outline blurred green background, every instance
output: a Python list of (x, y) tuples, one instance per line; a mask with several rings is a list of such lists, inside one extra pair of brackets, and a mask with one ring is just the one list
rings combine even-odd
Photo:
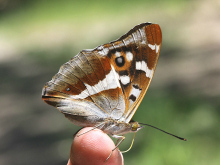
[[(60, 66), (83, 49), (90, 49), (116, 39), (138, 24), (145, 22), (158, 23), (161, 27), (163, 35), (163, 40), (160, 58), (158, 64), (153, 81), (142, 103), (133, 118), (137, 121), (150, 124), (188, 139), (186, 143), (149, 127), (143, 129), (137, 133), (133, 147), (129, 152), (124, 154), (125, 164), (130, 165), (136, 164), (141, 165), (220, 165), (220, 110), (220, 0), (209, 0), (189, 1), (185, 0), (167, 1), (113, 1), (72, 1), (9, 0), (0, 0), (0, 104), (1, 108), (0, 115), (0, 165), (22, 165), (26, 164), (39, 165), (51, 164), (56, 165), (66, 164), (69, 156), (69, 151), (73, 135), (79, 128), (71, 123), (56, 109), (44, 103), (41, 99), (41, 91), (43, 86), (58, 70)], [(133, 135), (126, 135), (126, 139), (119, 148), (124, 151), (130, 146)]]

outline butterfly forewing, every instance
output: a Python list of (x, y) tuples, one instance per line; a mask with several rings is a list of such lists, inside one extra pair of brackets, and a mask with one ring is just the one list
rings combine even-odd
[(159, 56), (160, 49), (162, 40), (162, 34), (159, 25), (155, 24), (147, 23), (139, 24), (117, 40), (103, 46), (110, 50), (108, 56), (117, 73), (120, 84), (123, 92), (126, 105), (126, 108), (123, 116), (126, 120), (126, 122), (129, 122), (143, 98), (149, 86), (153, 76)]
[(125, 114), (126, 122), (129, 122), (133, 116), (142, 100), (149, 86), (154, 74), (158, 60), (162, 41), (162, 33), (160, 27), (156, 24), (151, 24), (153, 25), (148, 25), (139, 29), (140, 35), (141, 33), (142, 38), (146, 39), (145, 41), (143, 40), (139, 42), (140, 44), (139, 50), (137, 56), (141, 56), (142, 60), (138, 61), (137, 59), (135, 64), (136, 68), (136, 72), (135, 75), (136, 77), (132, 83), (132, 88), (129, 97), (130, 104), (129, 109), (125, 111)]

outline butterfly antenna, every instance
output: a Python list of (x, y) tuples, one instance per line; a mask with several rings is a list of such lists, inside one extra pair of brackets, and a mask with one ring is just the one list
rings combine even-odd
[(180, 137), (165, 131), (154, 126), (148, 124), (140, 123), (139, 124), (148, 126), (154, 128), (167, 134), (177, 138), (181, 140), (187, 141), (187, 139)]

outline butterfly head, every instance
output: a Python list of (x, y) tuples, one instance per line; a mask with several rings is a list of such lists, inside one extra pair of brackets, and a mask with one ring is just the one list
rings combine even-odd
[(144, 127), (145, 126), (141, 126), (138, 122), (132, 121), (128, 124), (130, 124), (131, 130), (132, 132), (136, 132)]

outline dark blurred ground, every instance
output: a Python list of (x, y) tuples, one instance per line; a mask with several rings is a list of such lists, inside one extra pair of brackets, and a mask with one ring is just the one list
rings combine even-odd
[[(126, 164), (134, 164), (195, 165), (220, 164), (220, 135), (219, 130), (220, 122), (220, 96), (220, 30), (220, 2), (216, 0), (208, 1), (203, 0), (199, 1), (91, 1), (54, 1), (0, 0), (0, 103), (1, 107), (0, 116), (0, 165), (49, 164), (66, 164), (73, 135), (79, 128), (68, 121), (56, 109), (45, 104), (41, 99), (41, 90), (44, 84), (49, 81), (63, 63), (67, 61), (81, 50), (92, 48), (117, 38), (137, 24), (148, 21), (160, 24), (163, 34), (163, 42), (160, 57), (155, 75), (151, 85), (143, 101), (135, 115), (134, 120), (145, 123), (151, 124), (170, 132), (188, 138), (188, 142), (183, 142), (168, 136), (150, 128), (145, 128), (137, 134), (133, 148), (129, 152), (124, 154)], [(130, 145), (132, 136), (128, 135), (124, 143), (120, 146), (121, 150), (126, 150)]]

